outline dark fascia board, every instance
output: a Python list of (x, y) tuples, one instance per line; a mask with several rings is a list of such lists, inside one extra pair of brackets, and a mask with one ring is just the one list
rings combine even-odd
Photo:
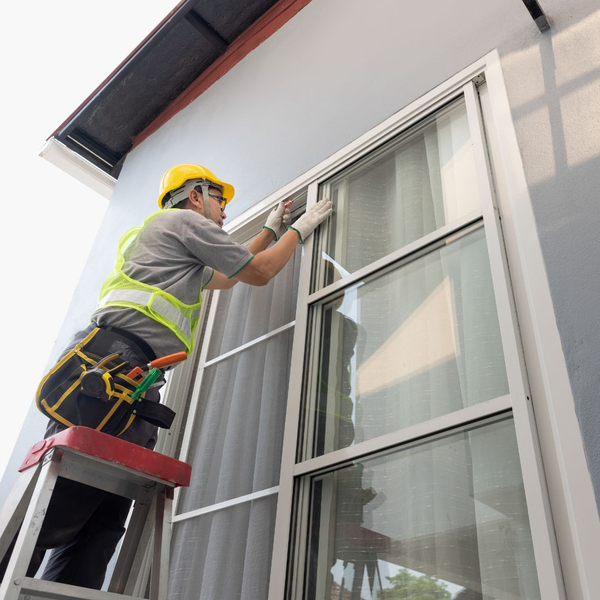
[(149, 125), (133, 139), (133, 149), (141, 143), (192, 102), (239, 62), (292, 18), (307, 5), (312, 1), (310, 0), (278, 0), (274, 5), (248, 27), (245, 31), (229, 44), (227, 51), (216, 60)]
[(152, 48), (154, 42), (159, 40), (162, 36), (184, 18), (188, 12), (194, 5), (197, 0), (182, 0), (154, 29), (113, 71), (75, 110), (48, 138), (64, 138), (69, 134), (72, 127), (77, 118), (85, 107), (101, 94), (104, 89), (112, 82), (124, 71), (134, 66), (137, 61), (142, 59)]
[[(255, 0), (245, 12), (246, 23), (238, 23), (238, 30), (232, 29), (233, 23), (226, 12), (222, 14), (225, 19), (224, 35), (213, 25), (220, 22), (210, 10), (211, 22), (206, 21), (197, 11), (204, 0), (182, 0), (160, 23), (47, 139), (60, 142), (73, 152), (113, 177), (117, 178), (123, 163), (130, 150), (149, 134), (153, 127), (159, 127), (175, 113), (218, 79), (306, 5), (311, 0)], [(149, 56), (163, 45), (167, 39), (184, 26), (196, 31), (215, 55), (208, 66), (204, 65), (194, 80), (185, 83), (186, 87), (182, 90), (174, 89), (174, 98), (165, 98), (167, 104), (156, 114), (149, 114), (150, 122), (142, 125), (143, 129), (139, 132), (130, 128), (126, 132), (119, 126), (111, 133), (121, 135), (119, 144), (112, 145), (106, 135), (98, 137), (92, 122), (87, 123), (86, 119), (91, 107), (105, 104), (111, 93), (119, 93), (120, 84), (131, 75), (142, 72)], [(245, 0), (229, 0), (234, 5)], [(262, 6), (261, 12), (257, 14), (256, 9)], [(244, 28), (239, 30), (241, 24)]]

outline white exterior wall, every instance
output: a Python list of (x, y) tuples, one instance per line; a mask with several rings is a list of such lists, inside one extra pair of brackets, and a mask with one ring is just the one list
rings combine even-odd
[[(157, 186), (165, 169), (184, 161), (202, 163), (236, 187), (236, 197), (228, 211), (229, 219), (247, 209), (494, 48), (498, 48), (546, 268), (561, 341), (597, 501), (600, 497), (600, 389), (598, 383), (600, 344), (598, 253), (595, 235), (600, 223), (597, 199), (600, 186), (600, 118), (598, 108), (600, 93), (600, 12), (597, 0), (540, 0), (553, 28), (542, 35), (520, 0), (433, 0), (429, 2), (342, 0), (315, 0), (196, 100), (130, 153), (125, 163), (108, 210), (55, 349), (52, 362), (74, 331), (86, 326), (104, 276), (111, 267), (120, 234), (156, 209)], [(33, 410), (10, 464), (0, 495), (12, 484), (12, 473), (27, 447), (43, 435), (43, 419)], [(542, 444), (551, 444), (552, 438), (542, 436)]]

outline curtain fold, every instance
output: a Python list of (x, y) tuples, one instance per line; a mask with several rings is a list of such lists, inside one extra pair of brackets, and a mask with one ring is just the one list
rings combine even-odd
[(280, 466), (292, 340), (292, 330), (287, 330), (223, 361), (206, 368), (200, 394), (200, 405), (187, 459), (193, 466), (190, 486), (182, 492), (178, 512), (194, 510), (277, 485)]
[(267, 597), (277, 499), (277, 494), (231, 507), (175, 524), (173, 532), (168, 596), (170, 600), (263, 600)]
[(465, 105), (462, 101), (450, 106), (390, 144), (376, 157), (357, 167), (353, 166), (330, 182), (330, 193), (335, 205), (327, 253), (346, 273), (337, 273), (334, 280), (359, 269), (475, 210), (480, 207), (474, 158)]
[[(292, 327), (204, 369), (195, 422), (187, 425), (193, 427), (187, 461), (192, 464), (191, 486), (182, 491), (178, 508), (180, 514), (271, 488), (278, 485), (289, 376), (293, 331)], [(248, 501), (176, 524), (174, 529), (169, 598), (185, 600), (261, 600), (267, 596), (277, 495), (270, 495), (262, 499)], [(209, 360), (256, 339), (294, 320), (301, 249), (269, 285), (257, 288), (240, 284), (220, 294), (210, 345)]]
[(230, 351), (294, 320), (296, 309), (298, 279), (302, 249), (298, 247), (293, 257), (278, 275), (266, 286), (258, 287), (240, 284), (231, 289), (220, 292), (217, 314), (209, 344), (208, 361)]

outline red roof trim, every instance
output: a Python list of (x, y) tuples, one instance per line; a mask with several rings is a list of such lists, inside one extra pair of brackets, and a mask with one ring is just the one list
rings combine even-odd
[(133, 139), (133, 149), (197, 98), (251, 52), (272, 35), (307, 5), (312, 0), (280, 0), (231, 44), (228, 50), (209, 67), (170, 105), (145, 129)]

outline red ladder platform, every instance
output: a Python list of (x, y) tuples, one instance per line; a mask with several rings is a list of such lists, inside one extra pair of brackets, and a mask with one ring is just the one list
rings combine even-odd
[[(21, 474), (0, 514), (0, 558), (4, 556), (16, 533), (20, 530), (5, 576), (0, 587), (0, 600), (16, 600), (21, 597), (44, 598), (75, 598), (94, 600), (133, 598), (132, 593), (149, 539), (154, 531), (150, 593), (151, 600), (166, 600), (167, 593), (173, 488), (190, 485), (191, 465), (86, 427), (74, 427), (37, 443), (31, 448), (19, 470)], [(25, 576), (56, 480), (59, 476), (133, 499), (135, 504), (108, 592), (104, 592), (30, 578)], [(153, 520), (148, 518), (152, 509), (154, 516)]]

